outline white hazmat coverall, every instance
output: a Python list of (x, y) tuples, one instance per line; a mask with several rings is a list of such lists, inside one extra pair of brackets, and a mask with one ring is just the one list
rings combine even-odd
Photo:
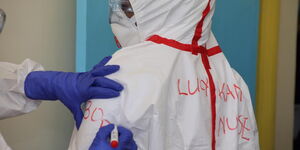
[(125, 87), (120, 97), (110, 100), (92, 100), (87, 103), (84, 119), (78, 132), (74, 131), (70, 145), (70, 149), (77, 147), (81, 150), (85, 150), (89, 148), (99, 128), (109, 123), (113, 123), (124, 126), (132, 131), (139, 150), (259, 150), (258, 132), (248, 87), (238, 73), (233, 70), (221, 50), (211, 30), (212, 19), (216, 0), (129, 0), (132, 6), (136, 20), (137, 30), (140, 42), (126, 47), (122, 43), (131, 36), (121, 37), (122, 33), (115, 33), (123, 48), (115, 53), (109, 64), (122, 64), (122, 70), (108, 77), (118, 80)]
[[(40, 101), (36, 101), (31, 100), (25, 96), (24, 87), (24, 82), (28, 74), (33, 71), (40, 71), (44, 68), (39, 64), (31, 60), (27, 59), (22, 63), (18, 65), (6, 62), (0, 62), (0, 120), (5, 118), (14, 117), (23, 114), (28, 113), (36, 109), (40, 105)], [(11, 148), (9, 147), (0, 133), (0, 150), (11, 150)]]

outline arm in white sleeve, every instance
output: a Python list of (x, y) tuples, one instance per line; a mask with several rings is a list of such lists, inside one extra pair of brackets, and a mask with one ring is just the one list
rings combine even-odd
[(34, 100), (36, 101), (31, 100), (25, 96), (24, 87), (24, 82), (28, 74), (33, 71), (39, 71), (43, 70), (43, 67), (39, 64), (31, 60), (27, 59), (22, 63), (18, 65), (6, 62), (0, 62), (0, 119), (2, 119), (19, 115), (27, 113), (32, 111), (38, 107), (41, 102)]

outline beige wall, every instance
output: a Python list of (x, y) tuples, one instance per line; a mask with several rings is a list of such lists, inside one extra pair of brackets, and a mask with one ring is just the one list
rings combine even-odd
[[(20, 63), (26, 58), (30, 58), (42, 64), (48, 70), (55, 70), (74, 71), (75, 39), (75, 0), (0, 0), (0, 7), (7, 12), (7, 21), (5, 25), (4, 30), (0, 36), (0, 61), (7, 61), (15, 63)], [(0, 121), (0, 129), (10, 146), (15, 150), (63, 150), (67, 149), (68, 143), (73, 126), (72, 115), (58, 102), (44, 102), (37, 110), (29, 114), (14, 118)]]
[(281, 0), (280, 25), (279, 41), (278, 60), (277, 86), (277, 92), (276, 121), (276, 133), (275, 144), (276, 150), (292, 150), (293, 144), (293, 130), (294, 114), (295, 82), (296, 60), (296, 53), (297, 31), (298, 3), (298, 0)]

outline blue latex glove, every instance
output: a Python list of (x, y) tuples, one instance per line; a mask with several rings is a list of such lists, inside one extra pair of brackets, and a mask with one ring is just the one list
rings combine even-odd
[(119, 144), (117, 148), (112, 148), (110, 145), (110, 139), (111, 133), (114, 128), (114, 126), (115, 125), (111, 124), (110, 125), (100, 128), (92, 144), (89, 149), (90, 150), (137, 150), (137, 146), (133, 138), (133, 136), (132, 132), (125, 128), (120, 126), (118, 127), (119, 137)]
[(119, 70), (120, 67), (117, 65), (105, 65), (112, 57), (106, 57), (90, 71), (81, 73), (64, 72), (50, 71), (38, 71), (32, 72), (26, 77), (24, 89), (27, 97), (34, 100), (60, 100), (73, 114), (76, 123), (76, 127), (79, 128), (83, 117), (83, 113), (81, 109), (81, 104), (86, 101), (91, 99), (104, 98), (111, 98), (119, 96), (123, 88), (120, 84), (114, 81), (104, 77), (105, 76), (113, 73)]

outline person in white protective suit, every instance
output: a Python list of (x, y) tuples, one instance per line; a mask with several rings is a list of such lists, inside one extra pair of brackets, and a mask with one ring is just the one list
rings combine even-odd
[(132, 131), (139, 150), (259, 150), (258, 131), (248, 88), (240, 75), (231, 67), (218, 44), (211, 30), (212, 19), (215, 7), (216, 0), (110, 0), (111, 16), (111, 26), (118, 42), (123, 48), (115, 53), (109, 63), (116, 64), (122, 64), (122, 70), (108, 77), (119, 80), (125, 88), (121, 95), (113, 100), (97, 100), (93, 99), (87, 103), (84, 119), (78, 133), (74, 131), (69, 148), (76, 147), (83, 150), (88, 149), (99, 129), (109, 123), (113, 123), (124, 126)]
[[(81, 104), (92, 98), (110, 98), (119, 96), (119, 92), (124, 88), (118, 83), (105, 77), (106, 75), (111, 74), (119, 70), (119, 65), (105, 65), (112, 57), (106, 57), (90, 71), (80, 73), (49, 71), (45, 71), (41, 65), (27, 58), (22, 64), (18, 65), (6, 62), (0, 62), (0, 120), (7, 118), (12, 117), (31, 112), (39, 106), (41, 102), (39, 99), (44, 100), (54, 100), (58, 99), (72, 112), (77, 128), (79, 128), (83, 115), (81, 108), (80, 109)], [(94, 150), (108, 150), (112, 149), (107, 141), (109, 138), (110, 133), (113, 129), (113, 124), (100, 130), (92, 146)], [(129, 130), (122, 127), (118, 127), (120, 135), (119, 150), (126, 150), (130, 146), (134, 149), (136, 146), (132, 138), (132, 134)], [(5, 141), (0, 132), (0, 150), (12, 150)], [(3, 10), (0, 8), (0, 35), (3, 28), (6, 16)], [(97, 139), (103, 139), (101, 141)]]

